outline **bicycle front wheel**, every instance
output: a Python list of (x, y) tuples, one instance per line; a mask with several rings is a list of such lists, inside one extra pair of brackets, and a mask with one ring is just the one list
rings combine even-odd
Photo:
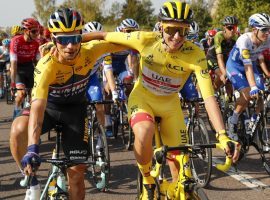
[[(208, 184), (210, 180), (212, 168), (212, 150), (209, 148), (202, 150), (200, 153), (195, 156), (191, 156), (190, 158), (191, 162), (191, 168), (193, 176), (200, 187), (206, 187)], [(205, 124), (201, 118), (197, 118), (197, 122), (192, 123), (190, 126), (189, 132), (190, 144), (194, 145), (201, 144), (208, 144), (211, 142), (210, 141), (207, 129)]]
[(206, 194), (202, 188), (196, 186), (194, 189), (193, 194), (192, 192), (191, 198), (187, 198), (187, 199), (198, 200), (208, 200), (208, 198)]
[(92, 161), (99, 161), (104, 163), (102, 164), (96, 164), (91, 166), (91, 170), (95, 186), (101, 191), (105, 191), (108, 189), (110, 173), (110, 159), (109, 150), (106, 137), (105, 132), (102, 126), (97, 122), (92, 126), (90, 133), (90, 145), (89, 143), (90, 148)]

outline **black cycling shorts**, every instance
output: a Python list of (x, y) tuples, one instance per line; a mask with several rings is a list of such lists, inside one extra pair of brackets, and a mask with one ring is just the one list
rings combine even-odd
[(15, 79), (16, 84), (24, 84), (26, 88), (33, 88), (34, 82), (34, 66), (32, 62), (28, 62), (30, 63), (18, 64), (17, 68), (16, 81)]
[(211, 70), (215, 71), (215, 70), (219, 68), (217, 60), (210, 59), (212, 60), (208, 59), (207, 61), (208, 69)]
[[(88, 120), (86, 110), (86, 105), (71, 105), (63, 106), (59, 109), (55, 109), (56, 105), (54, 108), (49, 108), (51, 103), (48, 103), (45, 111), (43, 124), (42, 129), (42, 134), (46, 133), (55, 127), (55, 125), (62, 125), (62, 144), (64, 153), (66, 157), (72, 160), (77, 159), (83, 159), (83, 160), (87, 159), (89, 155), (88, 140)], [(20, 115), (29, 116), (29, 112), (30, 108), (26, 108), (21, 111)]]
[(6, 62), (0, 62), (0, 74), (2, 74), (6, 68), (5, 69), (6, 65)]

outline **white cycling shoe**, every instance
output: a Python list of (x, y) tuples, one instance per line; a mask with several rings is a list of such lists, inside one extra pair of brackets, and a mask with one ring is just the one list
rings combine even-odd
[(41, 192), (40, 185), (38, 184), (34, 186), (30, 186), (29, 190), (28, 188), (26, 192), (25, 199), (23, 200), (39, 200), (41, 195)]

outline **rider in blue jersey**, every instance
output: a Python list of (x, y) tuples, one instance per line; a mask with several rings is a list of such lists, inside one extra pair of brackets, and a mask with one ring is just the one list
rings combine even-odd
[[(240, 93), (240, 97), (236, 101), (235, 109), (232, 116), (228, 118), (229, 124), (229, 133), (231, 138), (238, 141), (237, 128), (237, 124), (239, 116), (246, 108), (250, 99), (256, 97), (254, 98), (258, 98), (258, 94), (260, 90), (264, 90), (264, 82), (262, 77), (258, 71), (256, 64), (258, 57), (265, 49), (270, 47), (270, 39), (269, 35), (270, 27), (270, 15), (263, 13), (258, 13), (252, 15), (249, 19), (249, 25), (253, 31), (245, 33), (238, 38), (236, 43), (231, 51), (226, 65), (227, 75), (233, 86), (236, 91), (237, 89)], [(263, 106), (258, 106), (256, 112), (259, 113)], [(252, 120), (257, 116), (252, 116), (251, 122)], [(263, 105), (262, 102), (257, 105)]]

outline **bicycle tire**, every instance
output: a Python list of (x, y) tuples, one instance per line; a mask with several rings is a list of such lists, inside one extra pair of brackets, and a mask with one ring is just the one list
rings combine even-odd
[(207, 200), (209, 199), (205, 192), (204, 191), (201, 187), (195, 186), (194, 190), (190, 198), (187, 198), (187, 200)]
[(13, 100), (14, 101), (12, 96), (11, 93), (10, 89), (5, 89), (6, 102), (8, 105), (13, 104)]
[(266, 134), (266, 127), (265, 129), (266, 118), (264, 117), (259, 125), (259, 126), (256, 131), (256, 136), (255, 143), (257, 144), (259, 153), (260, 153), (261, 158), (263, 166), (267, 173), (270, 175), (270, 150), (265, 151), (263, 148), (263, 146), (265, 142), (263, 136), (264, 138), (264, 134)]
[[(210, 148), (206, 148), (198, 157), (190, 157), (191, 163), (191, 168), (193, 176), (195, 179), (199, 187), (206, 187), (209, 183), (211, 175), (212, 169), (212, 151)], [(209, 135), (205, 124), (201, 118), (197, 118), (197, 121), (198, 120), (196, 124), (192, 124), (189, 130), (190, 145), (191, 144), (209, 144), (210, 142)], [(197, 134), (200, 133), (200, 136)]]
[[(97, 122), (95, 122), (91, 129), (93, 130), (90, 133), (90, 148), (92, 161), (96, 161), (100, 159), (107, 164), (103, 167), (100, 167), (95, 165), (91, 165), (90, 169), (91, 171), (93, 180), (96, 187), (98, 189), (103, 192), (104, 192), (108, 189), (110, 174), (110, 158), (109, 149), (105, 132), (102, 126)], [(101, 141), (102, 148), (100, 148), (100, 152), (97, 152), (96, 145), (97, 147), (98, 135)]]

